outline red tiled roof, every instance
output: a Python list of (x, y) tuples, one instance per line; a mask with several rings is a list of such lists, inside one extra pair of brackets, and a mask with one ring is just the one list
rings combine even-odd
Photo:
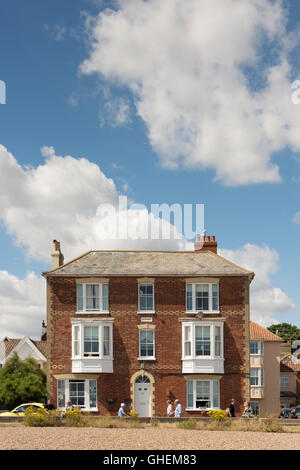
[(282, 341), (282, 338), (281, 338), (273, 333), (254, 322), (250, 321), (250, 338), (253, 339), (259, 339), (267, 341)]
[[(294, 371), (295, 372), (299, 372), (300, 370), (300, 361), (298, 362), (292, 355), (288, 355), (284, 357), (283, 357), (280, 362), (281, 362), (281, 370), (283, 372), (290, 372)], [(283, 368), (286, 370), (282, 370)]]

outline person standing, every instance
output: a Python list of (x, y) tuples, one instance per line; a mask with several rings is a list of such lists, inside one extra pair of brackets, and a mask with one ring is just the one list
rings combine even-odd
[(167, 400), (167, 417), (172, 417), (174, 413), (173, 410), (173, 408), (171, 400)]
[(125, 408), (126, 404), (125, 403), (121, 403), (120, 407), (118, 411), (118, 415), (119, 417), (123, 417), (126, 416)]
[(55, 408), (50, 399), (46, 402), (48, 403), (45, 405), (45, 409), (49, 411), (54, 410)]
[(233, 397), (232, 399), (229, 406), (229, 416), (232, 418), (236, 417), (235, 416), (235, 401), (236, 401)]
[(174, 402), (175, 407), (176, 405), (175, 412), (175, 417), (177, 418), (181, 418), (182, 416), (182, 407), (179, 399), (176, 399)]

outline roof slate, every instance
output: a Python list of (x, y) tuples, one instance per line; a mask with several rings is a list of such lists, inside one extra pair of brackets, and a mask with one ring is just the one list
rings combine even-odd
[[(5, 357), (7, 357), (15, 348), (22, 340), (23, 339), (7, 338), (3, 341), (5, 348)], [(30, 340), (45, 357), (46, 357), (46, 345), (47, 345), (46, 341), (35, 341), (30, 338)]]
[(177, 252), (155, 251), (91, 251), (71, 261), (54, 270), (42, 274), (46, 275), (56, 276), (87, 276), (91, 275), (110, 276), (168, 276), (194, 276), (209, 275), (213, 276), (224, 275), (232, 276), (237, 275), (253, 275), (252, 272), (242, 268), (219, 256), (209, 251), (203, 252)]

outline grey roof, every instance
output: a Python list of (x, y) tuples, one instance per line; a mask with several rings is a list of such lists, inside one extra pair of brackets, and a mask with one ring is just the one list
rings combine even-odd
[(59, 276), (171, 276), (199, 276), (206, 275), (211, 276), (226, 275), (230, 276), (241, 275), (245, 275), (253, 277), (253, 273), (236, 265), (225, 259), (209, 251), (177, 252), (155, 251), (96, 251), (88, 252), (58, 268), (42, 274), (44, 275)]

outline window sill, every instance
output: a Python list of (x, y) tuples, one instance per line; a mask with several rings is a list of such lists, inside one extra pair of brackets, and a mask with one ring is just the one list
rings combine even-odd
[(140, 315), (142, 315), (155, 314), (155, 311), (149, 311), (143, 310), (145, 311), (138, 311), (137, 313)]
[(156, 361), (156, 357), (138, 357), (138, 360), (141, 361)]
[(109, 314), (109, 311), (77, 311), (75, 312), (76, 316), (78, 314), (85, 314), (100, 315)]
[(200, 313), (207, 314), (220, 314), (220, 310), (206, 311), (202, 310), (196, 311), (187, 311), (186, 309), (186, 314), (196, 315)]

